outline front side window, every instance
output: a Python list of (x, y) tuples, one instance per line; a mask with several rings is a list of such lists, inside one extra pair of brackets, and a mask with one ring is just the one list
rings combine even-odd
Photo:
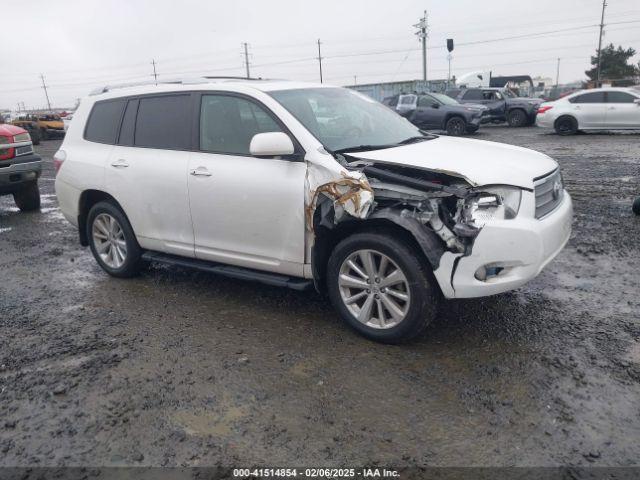
[(430, 107), (434, 104), (438, 104), (439, 102), (437, 101), (432, 97), (428, 95), (424, 95), (419, 97), (417, 105), (419, 106), (417, 107)]
[(250, 155), (250, 143), (254, 135), (261, 133), (274, 132), (282, 132), (281, 126), (259, 105), (249, 100), (237, 96), (217, 94), (215, 95), (202, 95), (200, 119), (200, 150), (211, 152), (241, 155)]
[(189, 95), (173, 95), (169, 96), (158, 96), (142, 97), (139, 101), (135, 130), (134, 146), (164, 149), (174, 149), (181, 150), (188, 149), (190, 145), (190, 128), (191, 120), (190, 116)]
[(94, 142), (109, 144), (115, 144), (121, 117), (125, 102), (124, 100), (117, 100), (113, 101), (105, 101), (95, 103), (89, 117), (85, 132), (85, 139)]
[(590, 92), (574, 97), (569, 100), (572, 103), (582, 104), (583, 103), (604, 103), (604, 92)]
[(392, 145), (417, 136), (422, 136), (421, 131), (407, 120), (378, 102), (354, 91), (341, 88), (309, 88), (274, 91), (268, 93), (274, 98), (295, 117), (328, 149), (332, 151), (363, 145)]
[(607, 103), (633, 103), (637, 98), (630, 94), (625, 92), (615, 91), (607, 92)]

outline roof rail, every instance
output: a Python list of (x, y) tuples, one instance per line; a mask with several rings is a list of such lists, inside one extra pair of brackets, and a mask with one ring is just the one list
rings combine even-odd
[(212, 80), (240, 80), (251, 81), (264, 80), (261, 78), (250, 78), (235, 76), (201, 76), (203, 77), (181, 78), (169, 79), (157, 81), (153, 80), (149, 80), (140, 82), (134, 82), (109, 85), (95, 89), (90, 92), (91, 96), (97, 95), (108, 92), (112, 90), (137, 86), (154, 85), (162, 85), (179, 84), (184, 85), (204, 83), (208, 83)]

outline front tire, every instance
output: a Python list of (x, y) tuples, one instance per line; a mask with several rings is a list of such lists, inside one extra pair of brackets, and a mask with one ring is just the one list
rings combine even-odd
[(456, 116), (450, 118), (446, 123), (445, 127), (448, 134), (452, 136), (460, 136), (465, 134), (467, 127), (465, 120), (460, 117)]
[(507, 118), (508, 125), (511, 127), (517, 128), (525, 126), (527, 123), (527, 118), (526, 113), (520, 109), (516, 109), (509, 112)]
[(138, 243), (132, 228), (123, 211), (118, 206), (106, 201), (95, 204), (89, 212), (86, 224), (86, 233), (90, 248), (98, 264), (111, 276), (122, 278), (127, 278), (135, 276), (140, 272), (142, 265), (142, 250)]
[(436, 315), (439, 296), (430, 268), (415, 250), (399, 239), (395, 234), (359, 233), (348, 237), (337, 245), (329, 260), (327, 272), (328, 293), (333, 305), (347, 324), (363, 336), (381, 343), (400, 343), (408, 341), (422, 334)]
[(23, 212), (34, 211), (39, 209), (41, 204), (40, 194), (37, 182), (34, 181), (27, 184), (19, 191), (14, 193), (13, 196), (15, 202), (18, 208)]
[(573, 135), (577, 132), (578, 128), (578, 124), (575, 118), (568, 116), (561, 116), (556, 120), (554, 124), (554, 128), (557, 134), (563, 136)]

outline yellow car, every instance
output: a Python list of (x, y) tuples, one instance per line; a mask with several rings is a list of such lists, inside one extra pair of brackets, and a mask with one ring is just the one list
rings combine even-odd
[(44, 113), (42, 114), (31, 114), (19, 117), (11, 123), (13, 124), (29, 130), (33, 138), (33, 130), (37, 130), (39, 134), (39, 140), (45, 140), (50, 138), (63, 137), (65, 132), (64, 128), (64, 124), (62, 120), (57, 114)]

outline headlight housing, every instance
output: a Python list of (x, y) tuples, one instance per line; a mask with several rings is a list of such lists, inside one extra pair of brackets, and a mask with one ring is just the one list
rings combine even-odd
[(522, 195), (522, 190), (516, 187), (500, 186), (482, 188), (480, 194), (467, 205), (467, 210), (468, 214), (476, 223), (481, 225), (492, 220), (506, 220), (515, 218), (519, 211)]

